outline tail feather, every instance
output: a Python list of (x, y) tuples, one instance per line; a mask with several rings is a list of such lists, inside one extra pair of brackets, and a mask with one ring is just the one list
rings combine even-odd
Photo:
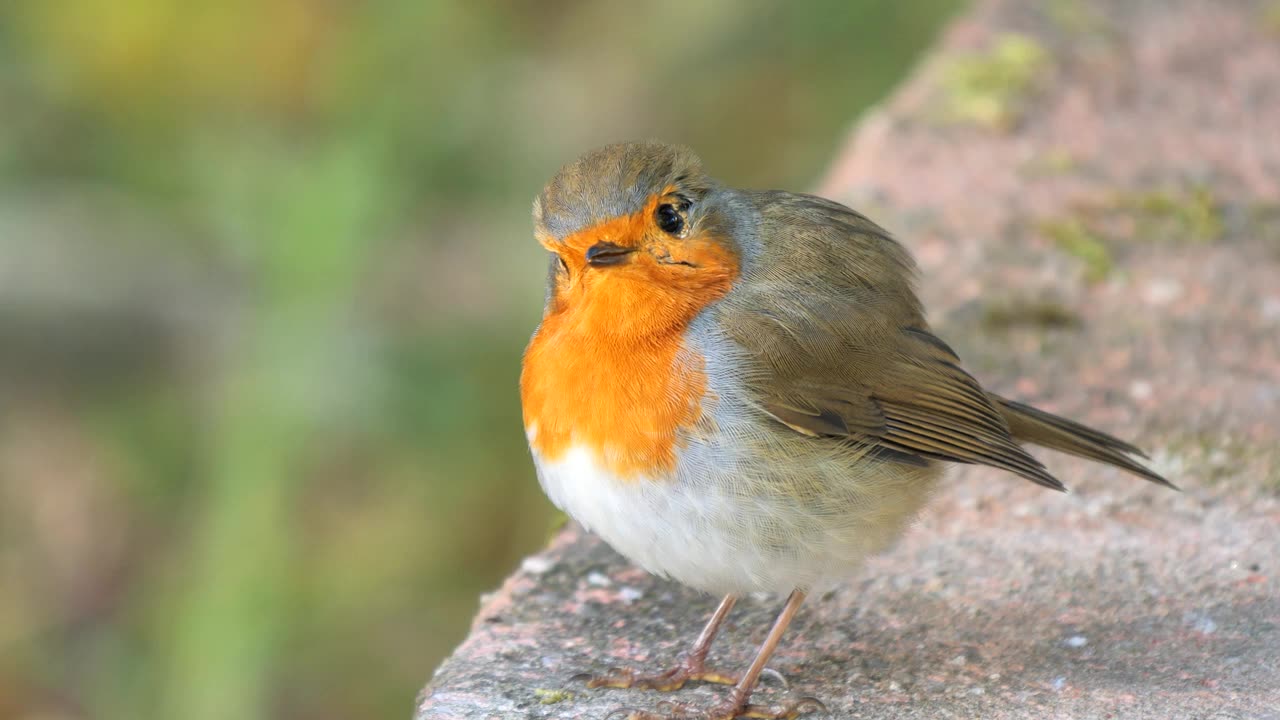
[(1000, 410), (1016, 440), (1041, 446), (1118, 467), (1155, 483), (1176, 489), (1168, 480), (1134, 460), (1131, 455), (1146, 459), (1147, 455), (1134, 445), (1071, 420), (1051, 414), (1027, 405), (989, 394), (990, 399)]

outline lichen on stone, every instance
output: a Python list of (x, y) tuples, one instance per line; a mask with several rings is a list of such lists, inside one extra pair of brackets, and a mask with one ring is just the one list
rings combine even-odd
[(1133, 237), (1139, 240), (1148, 239), (1155, 240), (1176, 239), (1197, 242), (1212, 242), (1220, 239), (1224, 232), (1220, 204), (1207, 186), (1200, 185), (1184, 190), (1159, 190), (1118, 194), (1113, 203), (1114, 210), (1130, 213), (1135, 223)]
[(1115, 268), (1114, 251), (1125, 244), (1144, 242), (1206, 244), (1220, 241), (1226, 234), (1222, 204), (1206, 185), (1116, 191), (1104, 200), (1078, 206), (1068, 214), (1043, 220), (1038, 225), (1038, 230), (1062, 251), (1080, 260), (1084, 266), (1086, 279), (1094, 283), (1108, 277)]
[(1110, 275), (1114, 267), (1114, 260), (1106, 243), (1081, 220), (1076, 218), (1066, 218), (1043, 221), (1040, 226), (1040, 231), (1051, 240), (1062, 251), (1080, 260), (1083, 264), (1086, 279), (1092, 282), (1102, 281)]
[(544, 705), (550, 705), (573, 700), (575, 696), (573, 692), (561, 689), (534, 688), (533, 693), (540, 703)]
[(942, 112), (945, 121), (974, 124), (997, 130), (1006, 130), (1016, 125), (1027, 108), (1030, 95), (1049, 67), (1049, 55), (1037, 41), (1025, 35), (1011, 33), (1000, 36), (989, 52), (955, 57), (943, 69), (942, 85), (944, 93)]
[(1003, 331), (1023, 327), (1046, 330), (1078, 328), (1081, 324), (1081, 318), (1072, 308), (1052, 298), (1022, 298), (1011, 297), (994, 300), (984, 304), (981, 319), (982, 327), (994, 331)]

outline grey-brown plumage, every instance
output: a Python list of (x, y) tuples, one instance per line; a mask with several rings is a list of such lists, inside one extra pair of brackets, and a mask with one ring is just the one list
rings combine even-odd
[(1075, 422), (988, 393), (961, 366), (959, 356), (930, 331), (912, 286), (916, 269), (905, 249), (869, 219), (837, 203), (804, 194), (768, 192), (749, 194), (760, 216), (760, 237), (765, 239), (758, 259), (746, 267), (740, 289), (725, 299), (716, 311), (725, 329), (762, 367), (746, 375), (764, 410), (795, 431), (818, 437), (843, 438), (887, 452), (887, 456), (901, 462), (933, 460), (987, 465), (1009, 471), (1047, 487), (1062, 490), (1064, 485), (1021, 446), (1030, 443), (1113, 465), (1168, 487), (1171, 483), (1129, 457), (1142, 454), (1135, 446)]

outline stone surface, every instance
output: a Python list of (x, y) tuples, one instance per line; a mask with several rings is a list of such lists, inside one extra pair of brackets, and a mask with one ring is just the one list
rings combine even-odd
[[(835, 718), (1280, 718), (1280, 158), (1280, 5), (1266, 2), (1008, 2), (985, 2), (957, 21), (912, 79), (883, 107), (864, 118), (819, 189), (868, 213), (901, 237), (921, 261), (923, 294), (935, 325), (989, 388), (1111, 430), (1152, 450), (1154, 465), (1185, 490), (1174, 494), (1114, 471), (1053, 454), (1043, 457), (1073, 493), (1059, 496), (990, 469), (956, 468), (937, 500), (902, 542), (840, 588), (807, 602), (773, 660), (795, 694), (819, 696)], [(690, 641), (717, 602), (632, 568), (600, 542), (571, 526), (483, 602), (471, 633), (417, 699), (416, 718), (601, 718), (620, 708), (652, 709), (667, 698), (707, 706), (726, 690), (693, 684), (676, 693), (586, 689), (571, 676), (616, 665), (664, 666)], [(748, 598), (735, 610), (712, 654), (713, 663), (730, 669), (747, 665), (782, 598)], [(760, 692), (776, 701), (787, 693), (767, 681)]]

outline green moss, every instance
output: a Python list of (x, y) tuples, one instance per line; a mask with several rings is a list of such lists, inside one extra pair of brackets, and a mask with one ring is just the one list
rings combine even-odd
[(1109, 276), (1115, 265), (1112, 249), (1133, 241), (1210, 243), (1220, 240), (1225, 234), (1221, 204), (1207, 187), (1197, 186), (1187, 189), (1118, 192), (1106, 201), (1077, 208), (1072, 215), (1046, 220), (1040, 223), (1039, 230), (1061, 250), (1084, 263), (1087, 279), (1096, 282)]
[(947, 121), (974, 124), (995, 129), (1006, 129), (1017, 123), (1026, 108), (1028, 97), (1049, 66), (1049, 55), (1034, 39), (1022, 35), (1007, 34), (999, 38), (989, 53), (956, 57), (944, 71), (943, 84), (945, 95), (943, 114)]
[(1061, 250), (1077, 258), (1084, 264), (1086, 278), (1092, 282), (1098, 282), (1106, 278), (1113, 270), (1114, 262), (1110, 251), (1103, 240), (1078, 219), (1049, 220), (1041, 224), (1040, 229)]
[(1078, 327), (1081, 323), (1080, 316), (1072, 309), (1055, 300), (1042, 298), (1012, 298), (1001, 301), (997, 301), (984, 305), (981, 320), (983, 327), (989, 330), (1002, 331), (1018, 327), (1027, 327), (1043, 329), (1066, 329)]
[[(1105, 201), (1078, 206), (1071, 214), (1041, 221), (1037, 229), (1062, 251), (1080, 260), (1084, 264), (1086, 280), (1099, 282), (1111, 274), (1116, 263), (1112, 252), (1132, 242), (1212, 243), (1220, 240), (1225, 234), (1222, 205), (1207, 186), (1183, 188), (1116, 192)], [(1266, 224), (1254, 221), (1253, 226)]]
[(551, 689), (535, 688), (533, 692), (535, 696), (542, 705), (551, 705), (566, 701), (572, 701), (575, 696), (573, 692), (561, 689)]
[[(1165, 452), (1173, 458), (1180, 471), (1169, 478), (1176, 483), (1182, 478), (1184, 488), (1194, 484), (1203, 488), (1223, 488), (1242, 487), (1257, 490), (1270, 495), (1280, 496), (1280, 453), (1274, 448), (1234, 435), (1218, 433), (1194, 433), (1184, 436), (1171, 438), (1166, 444)], [(1261, 474), (1244, 470), (1256, 464), (1265, 468)]]
[(1212, 242), (1221, 238), (1224, 232), (1220, 205), (1209, 189), (1203, 186), (1198, 186), (1185, 191), (1172, 191), (1166, 190), (1120, 194), (1115, 201), (1115, 208), (1132, 214), (1135, 221), (1134, 239), (1169, 240), (1189, 240), (1202, 243)]

